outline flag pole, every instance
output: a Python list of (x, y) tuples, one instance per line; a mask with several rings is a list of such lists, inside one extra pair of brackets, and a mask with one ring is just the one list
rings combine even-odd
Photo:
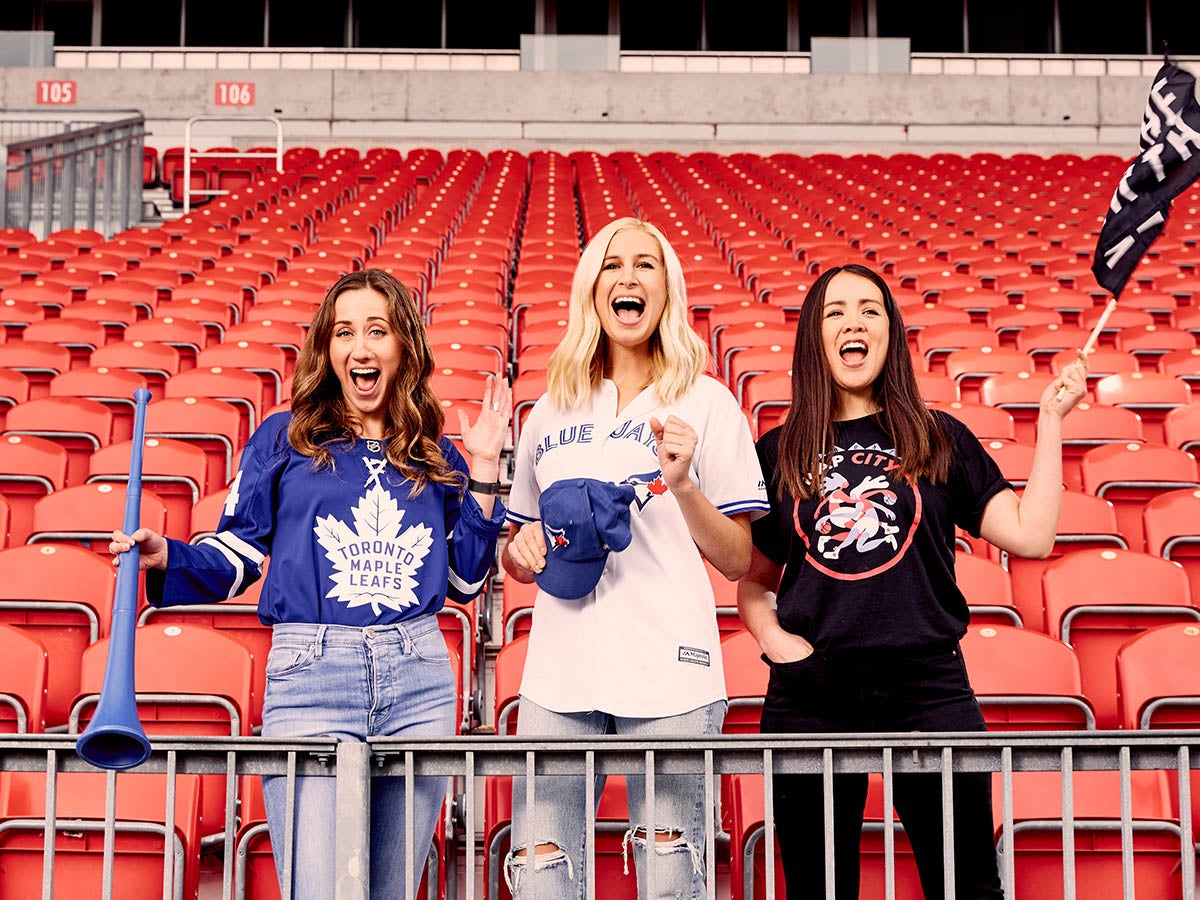
[[(1114, 295), (1109, 300), (1105, 308), (1084, 345), (1081, 352), (1085, 357), (1094, 350), (1101, 333), (1108, 320), (1117, 307), (1117, 300)], [(1065, 386), (1060, 388), (1056, 395), (1056, 400), (1061, 400), (1065, 391)]]

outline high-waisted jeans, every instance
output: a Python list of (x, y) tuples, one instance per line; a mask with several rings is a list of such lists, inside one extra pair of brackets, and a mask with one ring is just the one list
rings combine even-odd
[[(446, 646), (435, 615), (431, 614), (393, 626), (275, 625), (268, 661), (262, 735), (277, 738), (325, 736), (340, 741), (362, 741), (371, 736), (447, 736), (454, 733), (457, 689)], [(405, 828), (414, 829), (415, 893), (447, 786), (446, 777), (416, 778), (413, 823), (406, 822), (403, 777), (376, 777), (371, 780), (370, 896), (375, 900), (397, 900), (406, 896)], [(293, 850), (293, 899), (298, 900), (328, 900), (335, 895), (334, 863), (336, 794), (334, 777), (297, 777)], [(270, 835), (281, 882), (285, 840), (286, 776), (263, 776), (263, 788)]]

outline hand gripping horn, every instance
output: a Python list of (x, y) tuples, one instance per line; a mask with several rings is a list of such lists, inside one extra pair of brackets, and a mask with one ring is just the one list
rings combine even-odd
[[(134, 684), (134, 650), (139, 564), (139, 548), (137, 544), (120, 556), (116, 580), (106, 669), (97, 706), (89, 724), (75, 744), (78, 757), (99, 768), (121, 770), (138, 766), (150, 756), (151, 746), (138, 717)], [(148, 390), (140, 388), (134, 392), (135, 408), (130, 467), (123, 526), (124, 533), (131, 534), (139, 527), (141, 499), (142, 464), (146, 408), (151, 396)]]

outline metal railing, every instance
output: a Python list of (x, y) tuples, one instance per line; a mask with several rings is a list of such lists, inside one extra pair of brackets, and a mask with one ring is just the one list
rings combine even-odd
[[(591, 802), (595, 776), (644, 774), (651, 804), (656, 776), (701, 773), (711, 822), (718, 822), (722, 779), (747, 775), (761, 778), (761, 792), (746, 795), (762, 807), (742, 834), (713, 833), (703, 847), (709, 900), (730, 895), (717, 890), (718, 865), (742, 872), (730, 894), (751, 899), (761, 877), (766, 898), (778, 896), (771, 785), (778, 775), (803, 773), (823, 776), (828, 832), (835, 774), (865, 773), (881, 778), (884, 810), (890, 810), (894, 777), (919, 772), (940, 778), (944, 820), (953, 808), (952, 772), (992, 772), (999, 869), (1008, 897), (1015, 898), (1026, 834), (1036, 831), (1054, 846), (1039, 845), (1040, 860), (1060, 859), (1063, 898), (1085, 897), (1081, 875), (1094, 858), (1081, 836), (1106, 835), (1109, 872), (1121, 871), (1120, 884), (1107, 877), (1108, 897), (1152, 897), (1145, 885), (1138, 894), (1139, 864), (1150, 858), (1171, 872), (1171, 896), (1194, 900), (1196, 888), (1191, 786), (1200, 755), (1200, 731), (1086, 732), (893, 735), (887, 734), (783, 736), (737, 735), (647, 741), (616, 737), (546, 740), (483, 736), (342, 743), (320, 740), (279, 741), (261, 738), (162, 738), (154, 740), (154, 754), (136, 772), (166, 775), (156, 815), (132, 824), (134, 831), (166, 833), (164, 822), (176, 821), (176, 839), (158, 841), (164, 898), (178, 896), (180, 880), (199, 852), (178, 829), (178, 799), (188, 794), (187, 779), (200, 774), (225, 775), (226, 807), (224, 828), (204, 841), (223, 856), (222, 897), (244, 896), (248, 839), (263, 830), (261, 824), (238, 818), (239, 786), (247, 775), (285, 775), (293, 792), (297, 775), (323, 775), (337, 778), (337, 900), (366, 900), (369, 876), (362, 849), (368, 845), (370, 780), (379, 776), (415, 777), (437, 775), (452, 778), (442, 854), (430, 855), (430, 896), (437, 878), (465, 866), (464, 884), (446, 877), (446, 896), (456, 898), (497, 897), (496, 873), (504, 857), (489, 834), (475, 831), (488, 779), (517, 775), (583, 775)], [(55, 884), (57, 836), (98, 828), (104, 832), (103, 885), (96, 896), (111, 897), (120, 834), (128, 823), (115, 815), (127, 775), (96, 773), (106, 783), (106, 804), (91, 816), (60, 820), (0, 806), (0, 860), (13, 850), (6, 835), (30, 831), (41, 868), (41, 896), (50, 897)], [(18, 774), (97, 772), (75, 756), (73, 736), (17, 735), (0, 740), (0, 787)], [(901, 826), (887, 813), (867, 826), (882, 835), (886, 898), (894, 898)], [(1026, 773), (1051, 773), (1061, 780), (1056, 815), (1045, 815), (1046, 790), (1038, 789), (1039, 812), (1028, 814)], [(1110, 772), (1116, 789), (1101, 816), (1082, 785), (1088, 772)], [(44, 808), (55, 809), (60, 777), (44, 779)], [(944, 869), (948, 896), (953, 896), (953, 851), (947, 848)], [(475, 864), (481, 855), (490, 863), (489, 884), (482, 884)], [(584, 863), (594, 873), (597, 847), (589, 837)], [(1146, 773), (1171, 790), (1139, 790)], [(584, 834), (594, 835), (597, 817), (589, 812)], [(596, 878), (588, 878), (588, 900), (597, 896)], [(1145, 797), (1156, 797), (1163, 804), (1147, 811)], [(656, 854), (646, 856), (650, 879)], [(1058, 896), (1057, 885), (1046, 885), (1047, 895)]]
[(107, 237), (138, 222), (142, 214), (142, 170), (146, 120), (138, 113), (120, 119), (83, 125), (66, 119), (53, 123), (6, 114), (0, 124), (0, 132), (8, 143), (0, 145), (0, 154), (4, 161), (4, 179), (0, 186), (0, 227), (24, 228), (43, 239), (51, 232), (66, 228), (84, 228), (99, 231)]

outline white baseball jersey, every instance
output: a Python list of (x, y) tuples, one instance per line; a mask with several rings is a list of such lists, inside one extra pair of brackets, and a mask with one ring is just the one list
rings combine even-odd
[(663, 406), (648, 387), (618, 413), (616, 384), (606, 379), (587, 405), (563, 414), (544, 395), (535, 405), (522, 429), (509, 504), (508, 520), (521, 525), (538, 519), (539, 493), (558, 479), (586, 477), (636, 485), (631, 518), (632, 543), (623, 551), (611, 552), (599, 584), (591, 594), (579, 600), (563, 600), (538, 590), (520, 693), (542, 706), (560, 713), (597, 710), (628, 717), (657, 717), (679, 714), (726, 697), (713, 593), (704, 564), (677, 503), (661, 477), (650, 420), (674, 415), (694, 428), (699, 440), (691, 462), (691, 476), (714, 506), (726, 515), (747, 512), (756, 519), (770, 508), (748, 423), (727, 386), (704, 375), (679, 402)]

